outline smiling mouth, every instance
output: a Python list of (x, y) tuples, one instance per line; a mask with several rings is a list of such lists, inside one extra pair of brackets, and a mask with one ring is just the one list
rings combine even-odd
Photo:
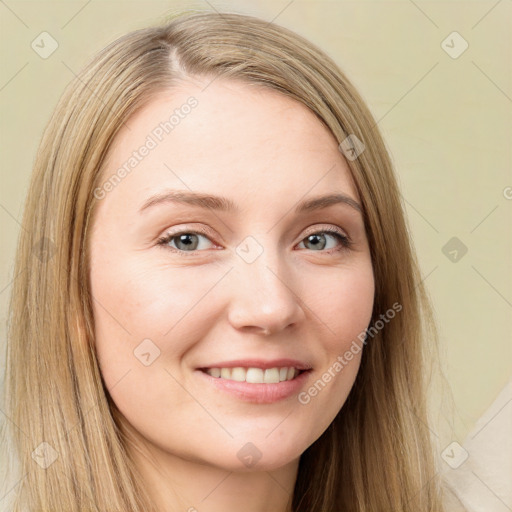
[(255, 384), (274, 384), (295, 379), (298, 375), (310, 370), (300, 370), (294, 367), (277, 367), (264, 369), (256, 367), (224, 367), (222, 368), (202, 368), (201, 371), (215, 378), (228, 380), (238, 382), (245, 382)]

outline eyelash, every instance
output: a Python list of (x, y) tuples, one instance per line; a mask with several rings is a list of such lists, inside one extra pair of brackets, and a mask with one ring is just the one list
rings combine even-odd
[[(209, 234), (204, 230), (199, 229), (195, 230), (185, 230), (175, 233), (169, 233), (157, 239), (157, 245), (163, 248), (179, 254), (180, 256), (189, 257), (204, 251), (199, 250), (189, 251), (185, 251), (166, 245), (172, 240), (184, 234), (202, 235), (209, 239)], [(352, 242), (346, 235), (334, 228), (330, 228), (328, 229), (320, 230), (309, 233), (302, 239), (300, 243), (310, 236), (318, 234), (328, 234), (334, 236), (341, 243), (341, 247), (328, 249), (329, 250), (313, 251), (314, 252), (318, 252), (326, 254), (330, 254), (345, 250), (349, 250), (352, 246)]]

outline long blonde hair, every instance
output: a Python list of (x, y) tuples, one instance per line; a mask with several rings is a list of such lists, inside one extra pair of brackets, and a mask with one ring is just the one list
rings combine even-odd
[(333, 61), (311, 43), (286, 29), (250, 16), (224, 13), (185, 12), (160, 26), (143, 29), (125, 35), (100, 52), (62, 96), (41, 141), (26, 202), (18, 246), (9, 316), (5, 400), (14, 454), (19, 464), (13, 511), (84, 511), (147, 512), (155, 510), (142, 485), (117, 423), (115, 408), (101, 379), (94, 348), (94, 323), (89, 286), (89, 232), (94, 219), (95, 194), (108, 150), (121, 126), (155, 94), (189, 77), (232, 78), (274, 89), (304, 104), (324, 122), (340, 144), (351, 134), (366, 145), (362, 154), (347, 160), (362, 201), (376, 284), (372, 325), (396, 302), (402, 306), (399, 314), (371, 337), (363, 352), (360, 369), (347, 401), (328, 429), (301, 457), (293, 499), (293, 512), (382, 511), (438, 512), (443, 510), (426, 408), (426, 377), (438, 343), (431, 308), (419, 273), (392, 165), (376, 123), (357, 91)]

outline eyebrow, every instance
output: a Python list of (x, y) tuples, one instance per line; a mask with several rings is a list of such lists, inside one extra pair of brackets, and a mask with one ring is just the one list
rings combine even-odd
[[(153, 195), (146, 200), (138, 212), (141, 213), (154, 206), (161, 204), (172, 204), (174, 203), (195, 206), (206, 209), (211, 209), (231, 213), (237, 213), (240, 211), (236, 204), (228, 198), (200, 193), (184, 191), (171, 191), (173, 190)], [(310, 199), (301, 201), (295, 208), (295, 214), (299, 214), (326, 208), (335, 204), (345, 204), (362, 213), (362, 207), (356, 200), (344, 194), (338, 193), (315, 197)]]

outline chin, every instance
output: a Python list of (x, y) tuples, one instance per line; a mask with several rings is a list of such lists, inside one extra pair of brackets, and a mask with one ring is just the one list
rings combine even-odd
[[(216, 465), (219, 465), (219, 461), (223, 461), (221, 465), (226, 470), (237, 472), (246, 472), (273, 471), (298, 461), (302, 453), (307, 447), (304, 443), (304, 450), (298, 449), (301, 444), (296, 440), (290, 439), (287, 444), (273, 442), (268, 440), (266, 442), (236, 441), (230, 443), (231, 446), (222, 451), (219, 458), (214, 457)], [(234, 456), (226, 457), (229, 452), (234, 453)]]

